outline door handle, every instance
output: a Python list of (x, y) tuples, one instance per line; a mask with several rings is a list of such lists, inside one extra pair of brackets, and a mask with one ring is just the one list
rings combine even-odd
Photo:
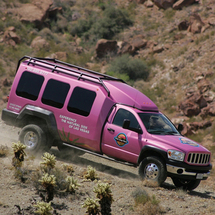
[(107, 130), (111, 132), (115, 132), (115, 130), (111, 128), (107, 128)]

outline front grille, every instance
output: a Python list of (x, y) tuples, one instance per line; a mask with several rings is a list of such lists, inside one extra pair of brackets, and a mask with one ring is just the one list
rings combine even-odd
[(190, 153), (188, 156), (187, 161), (188, 163), (193, 164), (209, 164), (210, 160), (210, 154), (198, 153)]

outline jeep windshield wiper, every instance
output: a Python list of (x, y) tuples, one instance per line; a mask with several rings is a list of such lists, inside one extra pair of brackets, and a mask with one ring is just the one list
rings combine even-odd
[(179, 133), (175, 131), (169, 131), (165, 132), (165, 134), (180, 135), (179, 134)]
[(179, 133), (175, 131), (171, 131), (159, 130), (148, 130), (149, 133), (153, 134), (157, 134), (170, 135), (179, 135)]
[(149, 133), (154, 134), (165, 134), (165, 131), (161, 130), (148, 130)]

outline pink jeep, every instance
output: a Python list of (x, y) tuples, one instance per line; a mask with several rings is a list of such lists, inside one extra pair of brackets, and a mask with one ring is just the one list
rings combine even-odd
[(183, 187), (184, 189), (193, 190), (198, 186), (201, 180), (205, 180), (209, 176), (212, 165), (210, 164), (211, 154), (208, 150), (199, 144), (185, 137), (180, 134), (181, 126), (177, 130), (167, 117), (160, 112), (157, 107), (150, 99), (140, 92), (125, 83), (119, 79), (60, 61), (54, 59), (42, 58), (35, 58), (24, 56), (18, 63), (17, 72), (11, 90), (8, 102), (7, 108), (2, 111), (2, 120), (9, 124), (22, 128), (20, 133), (19, 140), (26, 145), (29, 151), (34, 151), (47, 150), (52, 146), (57, 146), (61, 150), (69, 147), (81, 150), (102, 157), (132, 165), (139, 166), (139, 174), (144, 179), (155, 181), (160, 185), (165, 181), (167, 177), (171, 177), (176, 187)]

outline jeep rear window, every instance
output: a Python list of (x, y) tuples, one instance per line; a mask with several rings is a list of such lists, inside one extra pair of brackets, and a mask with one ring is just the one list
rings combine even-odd
[(62, 82), (52, 79), (50, 79), (47, 84), (42, 97), (42, 103), (44, 103), (44, 104), (58, 108), (62, 108), (64, 104), (66, 97), (70, 88), (70, 85), (67, 83)]
[(67, 108), (68, 110), (69, 111), (83, 116), (87, 116), (89, 115), (94, 101), (96, 96), (96, 93), (93, 91), (78, 87), (76, 87), (73, 91)]
[(24, 71), (21, 77), (16, 90), (16, 94), (19, 96), (32, 100), (37, 100), (40, 90), (44, 81), (44, 77), (40, 75), (25, 71)]

